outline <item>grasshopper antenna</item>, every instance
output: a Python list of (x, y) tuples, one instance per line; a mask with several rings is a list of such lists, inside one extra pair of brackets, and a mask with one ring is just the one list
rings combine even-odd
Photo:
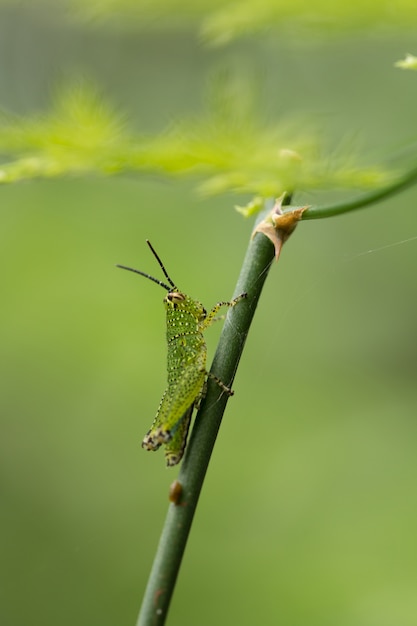
[(123, 265), (117, 264), (116, 267), (130, 271), (136, 273), (149, 279), (157, 284), (161, 286), (169, 292), (171, 291), (171, 288), (176, 289), (175, 285), (169, 276), (161, 260), (156, 252), (152, 246), (149, 240), (146, 241), (162, 270), (167, 279), (168, 279), (169, 285), (161, 281), (146, 273), (136, 269)]
[(164, 266), (164, 265), (156, 252), (153, 247), (149, 240), (146, 240), (147, 243), (152, 252), (156, 259), (169, 283), (173, 289), (177, 289), (175, 285), (168, 274)]

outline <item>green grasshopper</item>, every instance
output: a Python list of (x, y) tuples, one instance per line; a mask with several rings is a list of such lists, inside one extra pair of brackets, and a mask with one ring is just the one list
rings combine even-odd
[(142, 441), (142, 447), (147, 450), (156, 451), (161, 445), (165, 445), (165, 455), (168, 466), (173, 466), (180, 462), (183, 455), (193, 410), (204, 396), (205, 392), (207, 377), (213, 378), (223, 391), (232, 396), (234, 392), (206, 369), (207, 348), (203, 335), (204, 330), (212, 324), (219, 309), (223, 306), (233, 307), (248, 294), (243, 293), (229, 302), (218, 302), (208, 314), (201, 303), (180, 292), (168, 274), (161, 260), (148, 240), (146, 241), (161, 268), (169, 284), (163, 282), (141, 271), (121, 265), (116, 267), (134, 272), (151, 280), (161, 286), (168, 292), (163, 301), (166, 311), (168, 357), (167, 361), (168, 377), (168, 386), (163, 395), (152, 425)]

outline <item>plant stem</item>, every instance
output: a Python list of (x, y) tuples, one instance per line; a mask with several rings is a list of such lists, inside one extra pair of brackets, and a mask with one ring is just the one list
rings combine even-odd
[(302, 220), (317, 219), (337, 215), (361, 208), (381, 200), (385, 199), (394, 194), (399, 192), (417, 182), (417, 168), (414, 168), (405, 173), (405, 174), (390, 184), (380, 189), (373, 190), (354, 199), (326, 206), (312, 206), (305, 210), (302, 216)]
[[(170, 504), (138, 619), (137, 626), (162, 626), (165, 622), (170, 602), (202, 486), (228, 397), (215, 382), (209, 379), (206, 395), (198, 412), (178, 478), (183, 490), (179, 502)], [(260, 295), (274, 257), (274, 246), (263, 234), (258, 234), (250, 241), (236, 287), (234, 297), (245, 291), (249, 296), (228, 312), (211, 369), (212, 373), (230, 387), (233, 381)], [(274, 202), (269, 200), (259, 218), (261, 221), (271, 210)]]
[[(227, 402), (229, 397), (209, 378), (206, 395), (197, 414), (194, 426), (178, 478), (182, 490), (177, 502), (170, 504), (136, 626), (162, 626), (165, 622), (191, 526), (208, 465)], [(228, 311), (211, 370), (216, 377), (231, 387), (263, 286), (274, 258), (274, 247), (268, 238), (259, 233), (250, 241), (233, 297), (245, 292), (249, 294), (247, 298)], [(356, 199), (327, 206), (311, 206), (303, 213), (302, 220), (333, 216), (354, 210), (383, 199), (406, 188), (417, 181), (417, 167), (405, 174), (390, 185), (363, 195)], [(270, 212), (274, 205), (274, 200), (268, 200), (257, 221), (263, 220)], [(284, 203), (289, 204), (289, 195)]]

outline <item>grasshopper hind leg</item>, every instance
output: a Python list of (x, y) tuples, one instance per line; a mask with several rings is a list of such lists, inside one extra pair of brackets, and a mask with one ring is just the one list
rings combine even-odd
[(158, 450), (161, 445), (167, 443), (171, 438), (171, 432), (168, 430), (162, 430), (161, 425), (160, 414), (161, 408), (166, 400), (167, 390), (166, 390), (163, 395), (154, 420), (149, 430), (144, 437), (141, 445), (145, 450), (150, 451), (154, 451)]
[(193, 403), (184, 414), (171, 438), (165, 446), (165, 454), (167, 466), (170, 467), (174, 466), (180, 462), (183, 456), (185, 449), (192, 415), (195, 404)]
[(154, 451), (158, 450), (161, 445), (169, 442), (172, 437), (170, 431), (163, 431), (160, 429), (150, 429), (145, 436), (142, 441), (142, 448), (148, 451)]
[(170, 441), (165, 446), (165, 455), (168, 468), (174, 466), (180, 462), (184, 454), (193, 411), (195, 409), (198, 411), (200, 407), (201, 400), (205, 397), (207, 388), (207, 373), (206, 375), (203, 386), (199, 394), (193, 403), (184, 414), (179, 423)]

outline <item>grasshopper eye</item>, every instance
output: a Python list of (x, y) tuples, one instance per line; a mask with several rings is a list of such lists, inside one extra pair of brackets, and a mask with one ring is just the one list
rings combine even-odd
[(185, 299), (185, 295), (179, 292), (169, 292), (166, 297), (168, 301), (174, 304), (177, 304), (184, 301)]

